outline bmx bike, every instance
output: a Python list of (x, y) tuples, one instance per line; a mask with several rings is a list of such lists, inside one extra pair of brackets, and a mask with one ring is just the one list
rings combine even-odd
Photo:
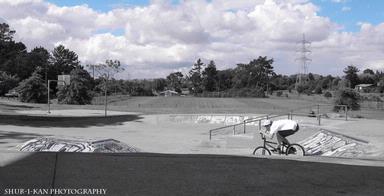
[(277, 153), (275, 154), (286, 155), (305, 156), (305, 152), (304, 148), (300, 145), (295, 143), (289, 145), (285, 143), (284, 142), (280, 149), (278, 147), (278, 143), (270, 141), (267, 140), (265, 135), (262, 133), (260, 133), (263, 141), (263, 146), (257, 146), (253, 152), (253, 155), (272, 155), (272, 151), (273, 152)]

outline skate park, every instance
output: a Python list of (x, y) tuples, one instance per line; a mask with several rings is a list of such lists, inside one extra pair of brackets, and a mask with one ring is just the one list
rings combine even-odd
[[(235, 194), (240, 192), (244, 195), (262, 194), (271, 195), (286, 193), (302, 195), (315, 188), (318, 195), (357, 194), (375, 195), (383, 192), (380, 182), (383, 171), (382, 120), (351, 118), (346, 119), (343, 114), (334, 114), (320, 119), (308, 115), (308, 107), (302, 110), (278, 115), (270, 114), (238, 114), (209, 113), (199, 114), (152, 114), (136, 112), (108, 111), (108, 117), (104, 117), (104, 110), (74, 109), (53, 109), (49, 115), (45, 110), (33, 108), (27, 110), (24, 108), (2, 115), (1, 126), (1, 175), (8, 179), (3, 186), (36, 187), (48, 188), (53, 187), (103, 187), (109, 190), (109, 195), (135, 194), (144, 195), (174, 195), (190, 193), (190, 195)], [(292, 118), (300, 123), (300, 133), (288, 138), (293, 142), (301, 143), (308, 152), (308, 156), (302, 157), (275, 155), (264, 157), (252, 156), (252, 150), (262, 143), (258, 134), (259, 121), (247, 123), (244, 130), (244, 120), (263, 118), (267, 115), (271, 119), (283, 119)], [(115, 151), (105, 153), (86, 151), (71, 152), (74, 148), (52, 146), (52, 142), (72, 146), (96, 143), (108, 139), (115, 140), (129, 146), (132, 151)], [(35, 144), (29, 144), (29, 148), (25, 148), (26, 142), (43, 138), (56, 138), (60, 140), (50, 140), (51, 148), (33, 151)], [(278, 181), (282, 173), (288, 174), (284, 177), (288, 184), (281, 188), (267, 191), (266, 187)], [(280, 167), (288, 164), (291, 168), (288, 172)], [(67, 152), (56, 152), (65, 148)], [(254, 188), (255, 183), (261, 188)], [(340, 141), (345, 142), (340, 147)], [(233, 181), (228, 186), (228, 180)]]
[[(0, 145), (2, 151), (19, 151), (21, 146), (29, 140), (40, 138), (61, 138), (88, 141), (111, 139), (117, 140), (137, 148), (143, 152), (156, 153), (205, 154), (249, 155), (253, 148), (260, 145), (259, 131), (261, 122), (268, 118), (274, 120), (291, 118), (299, 123), (301, 128), (300, 134), (295, 134), (290, 138), (293, 142), (302, 144), (306, 149), (308, 155), (322, 155), (326, 157), (338, 157), (382, 160), (383, 150), (381, 131), (381, 121), (372, 119), (346, 118), (343, 113), (336, 117), (321, 117), (311, 116), (301, 111), (308, 111), (308, 106), (295, 112), (275, 114), (151, 114), (143, 114), (132, 112), (108, 111), (108, 117), (104, 117), (104, 111), (100, 110), (73, 109), (54, 110), (49, 114), (43, 110), (20, 110), (12, 114), (2, 116), (2, 135), (5, 140)], [(354, 151), (343, 155), (331, 151), (343, 151), (343, 147), (348, 149), (348, 143)]]

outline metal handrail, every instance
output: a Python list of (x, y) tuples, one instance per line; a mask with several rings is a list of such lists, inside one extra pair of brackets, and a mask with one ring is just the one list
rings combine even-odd
[[(329, 106), (333, 104), (313, 104), (313, 105), (302, 107), (297, 108), (290, 110), (289, 109), (289, 113), (273, 114), (269, 114), (255, 117), (255, 118), (246, 119), (241, 123), (234, 124), (221, 127), (209, 130), (209, 138), (211, 141), (213, 132), (231, 127), (233, 127), (233, 133), (235, 136), (236, 132), (236, 126), (243, 125), (244, 131), (243, 131), (245, 135), (246, 130), (246, 124), (254, 122), (259, 121), (259, 130), (261, 127), (261, 120), (275, 118), (283, 116), (288, 115), (288, 119), (292, 119), (293, 114), (294, 115), (293, 111), (302, 109), (307, 108), (311, 108), (315, 106), (317, 106), (317, 114), (316, 116), (318, 120), (319, 126), (321, 121), (321, 116), (324, 116), (320, 114), (320, 106)], [(345, 108), (345, 118), (346, 122), (348, 119), (347, 114), (348, 108), (347, 110), (347, 105), (332, 105), (335, 106), (340, 106)], [(299, 114), (294, 114), (297, 115)]]
[[(256, 117), (256, 118), (242, 120), (244, 121), (242, 123), (232, 124), (234, 125), (229, 125), (213, 129), (209, 130), (210, 139), (211, 141), (212, 135), (212, 134), (214, 131), (221, 130), (226, 128), (233, 127), (233, 132), (235, 135), (235, 130), (236, 126), (243, 125), (244, 125), (244, 132), (245, 134), (245, 130), (246, 124), (257, 121), (261, 121), (261, 120), (274, 118), (287, 115), (286, 113), (282, 114), (278, 114), (280, 115), (274, 114), (276, 115), (272, 114), (264, 115)], [(249, 121), (250, 120), (252, 121)]]
[[(234, 130), (233, 131), (235, 134), (235, 130), (236, 126), (243, 125), (245, 125), (249, 119), (244, 120), (242, 121), (244, 122), (235, 124), (224, 126), (217, 128), (209, 130), (210, 137), (210, 141), (212, 137), (212, 132), (219, 130), (225, 129), (226, 128), (233, 127)], [(255, 118), (252, 118), (252, 120), (258, 118), (263, 118), (269, 116), (267, 115), (261, 115), (263, 116), (259, 116)], [(244, 131), (245, 133), (245, 130)]]
[(273, 115), (273, 113), (269, 113), (271, 114), (261, 115), (263, 116), (259, 116), (252, 118), (246, 119), (243, 121), (247, 121), (254, 122), (252, 120), (261, 118), (266, 117)]

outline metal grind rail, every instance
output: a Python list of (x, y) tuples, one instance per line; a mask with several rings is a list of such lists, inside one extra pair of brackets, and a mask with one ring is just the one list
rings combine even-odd
[(300, 113), (294, 113), (294, 111), (305, 109), (311, 109), (314, 107), (318, 108), (317, 109), (317, 114), (312, 117), (316, 117), (318, 121), (318, 125), (321, 125), (321, 120), (322, 116), (325, 116), (325, 114), (320, 114), (320, 107), (323, 106), (335, 106), (339, 107), (344, 108), (345, 116), (345, 121), (349, 120), (348, 119), (347, 115), (348, 113), (348, 109), (346, 105), (341, 105), (321, 104), (313, 104), (315, 105), (306, 106), (290, 110), (291, 111), (287, 113), (275, 114), (269, 114), (260, 116), (253, 118), (243, 120), (243, 121), (244, 122), (225, 126), (209, 130), (209, 138), (211, 141), (212, 137), (212, 136), (217, 135), (222, 132), (228, 132), (227, 128), (232, 128), (232, 131), (233, 135), (236, 135), (236, 127), (241, 126), (243, 126), (243, 134), (247, 133), (246, 132), (246, 125), (250, 123), (257, 122), (258, 122), (258, 127), (260, 131), (261, 127), (261, 121), (264, 120), (276, 118), (284, 116), (287, 116), (287, 118), (292, 120), (294, 115), (295, 116), (308, 116), (308, 114)]
[(252, 122), (254, 122), (259, 121), (260, 127), (261, 125), (261, 120), (268, 119), (270, 119), (287, 115), (288, 114), (279, 115), (271, 114), (267, 114), (269, 115), (265, 115), (259, 116), (255, 118), (247, 119), (245, 120), (241, 123), (234, 124), (221, 127), (209, 130), (209, 137), (211, 141), (212, 137), (212, 136), (216, 135), (221, 132), (225, 131), (228, 132), (227, 128), (232, 128), (233, 135), (236, 135), (236, 127), (239, 126), (243, 126), (243, 132), (245, 135), (246, 131), (246, 125)]

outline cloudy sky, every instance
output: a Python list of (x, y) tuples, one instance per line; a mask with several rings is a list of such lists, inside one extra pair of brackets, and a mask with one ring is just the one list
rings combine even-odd
[(311, 43), (311, 62), (308, 68), (309, 72), (341, 75), (344, 68), (352, 64), (362, 69), (368, 68), (384, 70), (384, 1), (380, 0), (254, 0), (114, 0), (107, 1), (99, 0), (0, 0), (0, 18), (17, 31), (16, 39), (25, 43), (29, 50), (40, 45), (50, 50), (61, 43), (78, 54), (83, 64), (100, 63), (108, 59), (119, 59), (124, 65), (126, 70), (117, 77), (124, 78), (144, 78), (163, 77), (173, 71), (187, 72), (199, 57), (204, 63), (214, 59), (219, 69), (232, 68), (238, 63), (246, 63), (259, 56), (267, 56), (275, 60), (274, 66), (276, 72), (284, 74), (294, 74), (298, 72), (297, 51), (303, 32)]

